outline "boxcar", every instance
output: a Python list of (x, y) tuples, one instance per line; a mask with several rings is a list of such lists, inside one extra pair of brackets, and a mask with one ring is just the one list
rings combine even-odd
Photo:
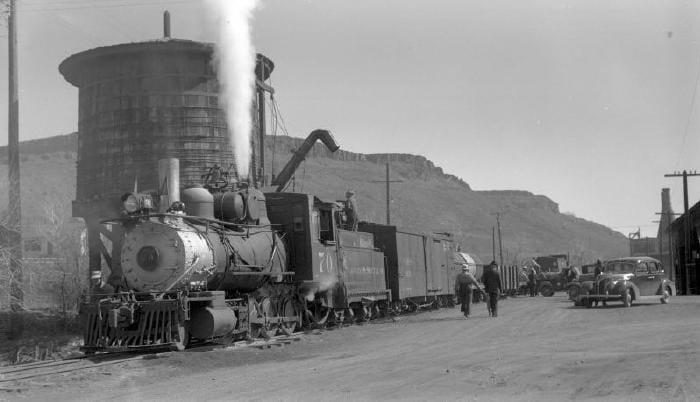
[(409, 309), (429, 305), (449, 303), (453, 293), (455, 270), (452, 253), (454, 249), (453, 242), (450, 236), (446, 234), (433, 235), (414, 233), (397, 229), (396, 226), (362, 222), (358, 225), (361, 231), (373, 234), (375, 246), (384, 253), (386, 260), (386, 283), (391, 292), (394, 308)]

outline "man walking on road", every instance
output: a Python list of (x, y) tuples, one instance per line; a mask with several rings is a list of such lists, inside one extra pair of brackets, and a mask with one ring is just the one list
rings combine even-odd
[(501, 279), (498, 270), (498, 266), (495, 261), (492, 261), (489, 267), (483, 275), (482, 280), (485, 287), (485, 290), (488, 295), (489, 310), (490, 316), (497, 317), (498, 313), (497, 304), (498, 306), (498, 300), (502, 291)]
[(528, 276), (528, 283), (530, 295), (530, 297), (535, 297), (537, 294), (537, 273), (534, 266), (532, 268), (531, 266)]
[(473, 293), (473, 289), (478, 288), (478, 284), (474, 276), (469, 272), (467, 264), (462, 264), (462, 272), (458, 274), (455, 280), (455, 294), (461, 303), (461, 310), (467, 320), (470, 316), (470, 307)]

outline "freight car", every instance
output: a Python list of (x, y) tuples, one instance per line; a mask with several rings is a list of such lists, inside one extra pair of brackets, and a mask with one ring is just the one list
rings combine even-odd
[(448, 233), (431, 234), (412, 233), (404, 230), (400, 230), (395, 226), (364, 222), (360, 222), (358, 228), (362, 231), (373, 234), (375, 245), (386, 255), (386, 282), (391, 294), (391, 309), (396, 312), (413, 311), (420, 308), (452, 305), (454, 281), (458, 272), (453, 261), (454, 241)]
[[(317, 325), (354, 318), (367, 319), (392, 298), (385, 284), (384, 255), (375, 249), (372, 234), (340, 230), (343, 210), (337, 202), (325, 202), (308, 194), (264, 193), (243, 183), (227, 187), (211, 186), (183, 190), (181, 200), (172, 200), (164, 193), (130, 193), (121, 198), (123, 210), (121, 217), (105, 221), (104, 225), (119, 226), (124, 232), (120, 250), (113, 252), (113, 276), (120, 278), (120, 285), (113, 292), (88, 295), (81, 307), (81, 315), (85, 323), (84, 350), (88, 352), (128, 350), (165, 347), (183, 349), (192, 340), (209, 340), (217, 338), (270, 337), (279, 332), (290, 333), (305, 320)], [(160, 175), (176, 178), (180, 173), (171, 171)], [(164, 213), (164, 204), (170, 206)]]

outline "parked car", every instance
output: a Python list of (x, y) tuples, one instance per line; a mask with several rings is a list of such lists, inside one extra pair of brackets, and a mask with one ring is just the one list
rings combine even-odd
[(572, 283), (569, 289), (569, 297), (578, 306), (591, 307), (594, 301), (601, 301), (605, 303), (609, 301), (620, 301), (628, 308), (634, 301), (658, 300), (662, 303), (668, 303), (670, 297), (675, 294), (675, 284), (669, 280), (660, 261), (649, 257), (626, 257), (607, 261), (604, 265), (603, 273), (594, 280), (577, 283)]

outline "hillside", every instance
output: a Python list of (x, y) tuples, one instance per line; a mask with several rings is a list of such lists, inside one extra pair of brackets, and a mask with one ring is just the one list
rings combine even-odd
[[(297, 171), (296, 179), (287, 190), (313, 193), (326, 200), (344, 199), (345, 190), (352, 188), (356, 191), (362, 220), (385, 223), (385, 185), (372, 180), (385, 180), (385, 160), (390, 159), (392, 180), (403, 180), (392, 185), (391, 219), (393, 224), (411, 231), (438, 232), (452, 232), (465, 251), (474, 252), (484, 260), (491, 260), (492, 245), (491, 232), (496, 222), (492, 212), (502, 212), (501, 223), (504, 257), (507, 262), (519, 261), (529, 256), (556, 253), (569, 253), (576, 264), (623, 255), (628, 252), (628, 242), (625, 236), (602, 225), (562, 213), (555, 202), (545, 196), (523, 191), (475, 191), (462, 179), (444, 172), (432, 162), (421, 156), (406, 154), (359, 154), (342, 150), (333, 155), (318, 143)], [(23, 220), (27, 226), (39, 226), (52, 215), (59, 214), (64, 221), (70, 213), (70, 202), (75, 197), (77, 135), (71, 134), (21, 143)], [(266, 157), (268, 175), (274, 158), (274, 171), (279, 172), (302, 140), (289, 137), (268, 137)], [(7, 187), (7, 172), (6, 147), (0, 149), (0, 188)], [(8, 202), (3, 197), (0, 207)]]
[[(501, 223), (504, 259), (509, 262), (520, 261), (529, 256), (557, 253), (568, 253), (577, 264), (628, 254), (629, 244), (625, 236), (602, 225), (560, 212), (557, 204), (545, 196), (523, 191), (475, 191), (462, 179), (444, 172), (432, 162), (421, 156), (405, 154), (358, 154), (342, 150), (332, 155), (322, 144), (317, 144), (297, 172), (295, 190), (318, 194), (322, 199), (333, 200), (343, 199), (346, 190), (351, 188), (356, 191), (362, 220), (384, 223), (386, 219), (385, 204), (385, 184), (371, 181), (385, 179), (385, 164), (388, 157), (391, 164), (391, 179), (403, 181), (392, 185), (391, 222), (402, 228), (432, 232), (452, 232), (465, 251), (473, 252), (486, 261), (492, 260), (492, 227), (497, 224), (492, 212), (502, 212)], [(275, 171), (279, 172), (301, 140), (288, 137), (278, 137), (267, 141), (269, 152), (275, 143)], [(271, 161), (271, 152), (266, 155), (266, 161)]]

